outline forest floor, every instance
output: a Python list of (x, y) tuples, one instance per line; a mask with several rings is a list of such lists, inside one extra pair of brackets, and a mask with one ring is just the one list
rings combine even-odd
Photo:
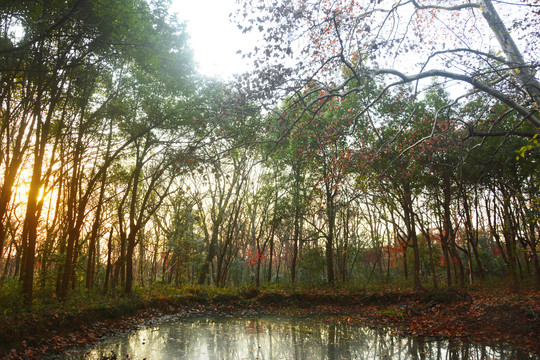
[(232, 314), (243, 316), (262, 314), (282, 314), (296, 316), (326, 316), (324, 321), (330, 321), (391, 327), (395, 334), (432, 337), (493, 345), (509, 345), (530, 353), (540, 355), (540, 292), (536, 290), (456, 290), (450, 289), (425, 292), (396, 291), (376, 292), (352, 291), (331, 289), (321, 290), (287, 290), (283, 289), (263, 290), (250, 289), (228, 293), (222, 291), (208, 295), (203, 288), (181, 296), (169, 297), (162, 296), (119, 300), (97, 306), (58, 308), (28, 312), (5, 312), (0, 318), (0, 359), (38, 359), (45, 355), (62, 353), (71, 347), (87, 345), (100, 339), (137, 328), (160, 316), (183, 313)]

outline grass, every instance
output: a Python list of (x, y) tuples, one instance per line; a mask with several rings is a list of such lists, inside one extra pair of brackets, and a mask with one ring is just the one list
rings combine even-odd
[[(344, 284), (332, 287), (324, 286), (311, 287), (299, 285), (293, 286), (275, 284), (259, 288), (249, 285), (234, 287), (201, 286), (189, 284), (181, 287), (177, 287), (164, 283), (156, 283), (148, 287), (135, 286), (132, 294), (124, 294), (120, 292), (79, 289), (73, 290), (65, 301), (56, 298), (52, 292), (37, 293), (32, 308), (24, 308), (20, 293), (20, 284), (17, 280), (7, 279), (0, 286), (0, 313), (5, 316), (17, 314), (30, 313), (37, 315), (51, 313), (62, 314), (96, 310), (110, 313), (112, 317), (142, 308), (157, 307), (167, 305), (212, 304), (224, 304), (247, 305), (256, 303), (263, 304), (276, 304), (301, 306), (305, 304), (328, 304), (336, 302), (340, 304), (374, 301), (393, 302), (392, 297), (397, 297), (412, 293), (411, 286), (403, 283), (395, 285), (387, 284), (370, 285), (366, 287), (358, 284)], [(469, 292), (496, 293), (507, 291), (518, 297), (520, 292), (501, 280), (492, 280), (470, 285), (465, 288), (446, 288), (436, 289), (428, 288), (424, 291), (415, 295), (416, 299), (430, 303), (450, 303), (466, 299)], [(525, 284), (521, 290), (533, 289), (532, 284)]]
[(63, 302), (51, 295), (37, 297), (32, 308), (23, 308), (21, 299), (17, 294), (18, 284), (4, 283), (0, 290), (0, 353), (10, 350), (11, 346), (40, 332), (51, 337), (58, 333), (66, 334), (98, 322), (132, 321), (142, 313), (151, 316), (191, 309), (231, 309), (235, 311), (246, 309), (254, 310), (271, 308), (291, 312), (339, 312), (362, 307), (376, 316), (394, 321), (404, 321), (409, 315), (410, 310), (419, 311), (430, 310), (437, 304), (451, 308), (458, 304), (467, 304), (477, 297), (482, 298), (482, 307), (495, 306), (511, 309), (517, 307), (526, 309), (538, 299), (538, 292), (531, 288), (518, 291), (502, 284), (497, 287), (485, 287), (477, 284), (467, 289), (459, 288), (430, 289), (420, 292), (416, 292), (400, 287), (363, 288), (359, 286), (309, 287), (305, 286), (272, 286), (257, 288), (247, 285), (233, 288), (222, 287), (190, 285), (179, 287), (158, 283), (150, 287), (135, 287), (132, 293), (128, 295), (119, 293), (81, 290), (72, 292), (67, 300)]

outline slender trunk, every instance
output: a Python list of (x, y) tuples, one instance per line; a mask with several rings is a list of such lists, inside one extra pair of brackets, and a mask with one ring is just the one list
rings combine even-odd
[(6, 276), (8, 276), (10, 261), (11, 257), (12, 247), (14, 246), (14, 242), (11, 242), (9, 246), (3, 271), (2, 275), (0, 278), (0, 286), (4, 280)]
[(125, 279), (125, 285), (124, 290), (127, 294), (131, 293), (133, 284), (133, 261), (134, 251), (136, 244), (136, 232), (130, 232), (127, 241), (127, 246), (125, 262), (125, 268), (126, 272)]
[(97, 218), (96, 218), (93, 226), (92, 231), (89, 242), (88, 249), (87, 261), (86, 272), (86, 277), (85, 286), (88, 290), (93, 286), (94, 280), (94, 275), (97, 249), (96, 245), (97, 239), (97, 229), (99, 228), (99, 224)]
[(432, 280), (434, 289), (438, 289), (438, 283), (437, 279), (436, 270), (433, 253), (432, 245), (432, 241), (430, 236), (429, 235), (426, 239), (428, 247), (430, 265), (432, 277)]
[[(469, 250), (469, 245), (474, 255), (475, 261), (477, 265), (477, 269), (479, 277), (483, 279), (483, 265), (478, 252), (478, 233), (473, 228), (471, 212), (469, 204), (468, 197), (464, 190), (462, 189), (463, 208), (465, 215), (465, 228), (467, 239), (467, 245)], [(471, 255), (468, 250), (469, 264), (471, 275), (473, 271)]]
[(328, 233), (326, 239), (326, 246), (325, 250), (328, 281), (328, 285), (334, 285), (335, 280), (333, 260), (334, 255), (333, 252), (334, 241), (335, 223), (336, 216), (333, 196), (327, 192), (327, 207), (328, 229)]
[[(42, 184), (42, 170), (45, 153), (45, 149), (49, 136), (50, 125), (55, 104), (51, 103), (46, 119), (43, 123), (39, 120), (37, 129), (36, 142), (34, 154), (34, 163), (27, 204), (26, 215), (23, 230), (23, 254), (22, 271), (21, 275), (22, 283), (22, 291), (24, 304), (28, 306), (32, 305), (35, 256), (37, 237), (37, 231), (39, 216), (39, 208), (38, 204), (40, 191)], [(37, 112), (42, 109), (37, 105)]]
[(272, 277), (272, 265), (273, 261), (274, 245), (274, 238), (276, 226), (277, 225), (273, 224), (271, 229), (269, 249), (268, 271), (267, 274), (267, 284), (271, 283)]
[[(131, 194), (129, 214), (129, 233), (126, 238), (126, 252), (124, 260), (125, 268), (125, 278), (124, 291), (128, 294), (132, 292), (133, 278), (133, 259), (137, 233), (141, 224), (136, 222), (136, 215), (139, 192), (139, 184), (143, 166), (143, 158), (148, 148), (148, 140), (145, 144), (144, 150), (141, 153), (139, 145), (137, 142), (135, 143), (136, 149), (136, 163), (131, 184), (132, 185)], [(140, 211), (145, 211), (141, 209)]]
[(198, 282), (199, 285), (203, 285), (206, 281), (209, 274), (210, 265), (216, 255), (217, 249), (218, 234), (220, 223), (222, 221), (217, 221), (213, 224), (212, 233), (211, 237), (209, 241), (209, 245), (207, 255), (202, 265), (200, 274)]
[(83, 224), (84, 211), (81, 207), (81, 200), (79, 197), (79, 187), (81, 179), (83, 146), (82, 145), (82, 132), (79, 128), (79, 132), (75, 149), (71, 179), (71, 183), (69, 188), (68, 207), (68, 218), (67, 225), (68, 231), (66, 251), (61, 284), (59, 294), (60, 299), (65, 299), (67, 295), (70, 282), (72, 278), (72, 274), (75, 264), (74, 258), (75, 254), (75, 247), (79, 237), (81, 228)]
[(259, 254), (257, 254), (258, 256), (256, 268), (256, 288), (259, 288), (260, 286), (260, 278), (261, 260), (261, 255)]
[[(3, 252), (4, 243), (8, 233), (7, 216), (8, 205), (11, 199), (15, 182), (25, 154), (28, 148), (34, 133), (26, 130), (34, 127), (38, 117), (32, 115), (29, 122), (24, 120), (27, 112), (31, 113), (30, 109), (31, 105), (25, 102), (31, 101), (29, 97), (22, 99), (26, 105), (21, 106), (27, 110), (22, 112), (22, 115), (18, 116), (19, 125), (16, 137), (10, 129), (10, 121), (9, 117), (14, 116), (11, 113), (11, 91), (7, 90), (8, 98), (5, 102), (3, 125), (5, 126), (6, 136), (7, 141), (11, 144), (6, 149), (6, 153), (2, 155), (5, 160), (4, 169), (4, 176), (0, 191), (0, 258)], [(10, 82), (7, 87), (11, 87), (12, 83)], [(39, 85), (37, 89), (42, 89)], [(8, 82), (7, 77), (4, 81)], [(36, 98), (40, 98), (39, 94)], [(16, 121), (14, 118), (10, 120)]]
[(22, 160), (22, 155), (20, 159), (15, 164), (13, 160), (6, 168), (2, 186), (0, 190), (0, 259), (3, 252), (4, 247), (4, 243), (8, 233), (5, 219), (7, 207), (10, 201), (12, 195), (13, 187), (20, 164)]
[(70, 270), (71, 276), (70, 281), (71, 285), (71, 289), (74, 290), (76, 287), (77, 282), (76, 281), (77, 278), (76, 273), (76, 267), (81, 250), (81, 244), (79, 241), (79, 237), (77, 237), (74, 247), (73, 259), (71, 271)]
[[(94, 222), (92, 227), (89, 244), (89, 250), (87, 262), (86, 279), (86, 288), (89, 289), (93, 286), (95, 269), (96, 255), (97, 249), (96, 244), (101, 221), (101, 215), (104, 202), (106, 179), (106, 172), (103, 172), (99, 193), (99, 197), (96, 209)], [(107, 149), (104, 157), (108, 159), (110, 151), (112, 138), (112, 130), (113, 122), (111, 121), (109, 125), (109, 135), (107, 143)]]
[[(223, 222), (226, 210), (233, 193), (232, 189), (235, 187), (239, 179), (239, 173), (235, 171), (231, 186), (230, 190), (225, 194), (221, 194), (219, 197), (219, 201), (215, 201), (218, 202), (212, 205), (217, 207), (217, 213), (212, 226), (212, 232), (208, 244), (208, 251), (204, 261), (201, 267), (201, 271), (199, 275), (198, 284), (203, 285), (206, 281), (209, 275), (211, 265), (217, 253), (217, 247), (220, 227)], [(240, 185), (236, 192), (240, 191)], [(206, 236), (210, 235), (205, 233)]]
[(443, 243), (442, 246), (444, 260), (445, 264), (445, 268), (447, 281), (447, 286), (450, 287), (453, 285), (453, 282), (451, 270), (452, 262), (451, 263), (449, 252), (450, 252), (446, 243)]
[[(144, 236), (140, 236), (139, 239), (139, 251), (138, 272), (141, 285), (143, 288), (145, 285), (144, 266), (143, 266), (145, 262), (144, 259), (144, 251), (145, 247), (144, 240)], [(177, 261), (180, 263), (180, 260)]]
[(438, 283), (436, 273), (435, 261), (434, 260), (432, 244), (432, 238), (430, 232), (430, 230), (426, 228), (422, 221), (418, 218), (418, 222), (420, 226), (421, 231), (425, 238), (428, 249), (429, 261), (431, 272), (432, 281), (434, 289), (438, 289)]
[(513, 227), (511, 223), (511, 219), (509, 207), (511, 206), (509, 199), (509, 194), (502, 190), (503, 203), (502, 210), (503, 218), (502, 231), (505, 242), (506, 253), (508, 261), (508, 266), (513, 282), (516, 287), (519, 282), (518, 275), (516, 270), (518, 266), (517, 251), (514, 240), (516, 236), (513, 230)]
[(67, 295), (70, 282), (72, 278), (73, 268), (76, 262), (75, 256), (76, 252), (76, 245), (78, 241), (80, 227), (75, 225), (69, 229), (67, 236), (67, 245), (66, 250), (65, 261), (63, 267), (63, 271), (61, 284), (59, 294), (58, 294), (61, 299), (65, 299)]
[(413, 249), (413, 274), (414, 288), (417, 290), (422, 289), (420, 278), (420, 258), (417, 235), (416, 232), (416, 224), (414, 218), (415, 216), (413, 207), (412, 196), (410, 185), (407, 181), (404, 181), (404, 200), (403, 207), (404, 213), (405, 223), (407, 230), (407, 234), (408, 242), (409, 246)]
[(535, 271), (536, 285), (537, 289), (540, 289), (540, 266), (537, 253), (536, 246), (532, 246), (530, 247), (531, 255)]
[(448, 254), (454, 270), (454, 275), (457, 280), (459, 274), (459, 278), (461, 286), (464, 286), (464, 275), (463, 266), (456, 249), (456, 232), (452, 224), (451, 197), (451, 192), (450, 177), (448, 173), (444, 171), (443, 176), (443, 232), (442, 237), (448, 248)]
[[(344, 212), (343, 219), (343, 249), (340, 255), (342, 260), (341, 273), (341, 278), (344, 284), (347, 280), (347, 274), (348, 276), (347, 267), (348, 254), (349, 234), (349, 224), (350, 212), (348, 208)], [(382, 260), (381, 262), (380, 261), (382, 267)]]
[(120, 286), (125, 286), (125, 276), (126, 270), (125, 272), (126, 267), (125, 263), (126, 259), (127, 236), (124, 232), (120, 232), (120, 253), (116, 263), (117, 269), (115, 272), (114, 280), (115, 278), (115, 285), (120, 279)]
[(408, 246), (406, 244), (403, 248), (403, 252), (402, 250), (403, 255), (402, 260), (403, 258), (403, 266), (404, 278), (406, 282), (408, 279), (408, 274), (407, 255), (407, 250)]
[(293, 242), (293, 250), (291, 266), (291, 283), (295, 285), (296, 279), (297, 268), (296, 270), (297, 263), (299, 246), (300, 229), (299, 208), (297, 205), (295, 213), (294, 225)]
[(297, 265), (299, 253), (299, 248), (301, 240), (302, 225), (301, 220), (302, 212), (300, 203), (301, 201), (301, 191), (300, 187), (303, 181), (301, 173), (301, 165), (298, 161), (293, 168), (295, 172), (294, 195), (294, 221), (293, 244), (293, 250), (291, 266), (291, 283), (295, 284), (296, 280), (297, 270)]
[(105, 278), (103, 288), (104, 286), (104, 291), (108, 290), (112, 267), (112, 241), (113, 229), (112, 226), (109, 235), (107, 249), (107, 261), (105, 274)]

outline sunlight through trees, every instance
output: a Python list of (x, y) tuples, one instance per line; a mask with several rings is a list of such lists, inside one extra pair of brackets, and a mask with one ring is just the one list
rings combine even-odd
[(226, 83), (207, 79), (195, 72), (184, 26), (169, 14), (166, 1), (120, 0), (1, 2), (0, 242), (0, 306), (13, 300), (24, 308), (44, 299), (68, 299), (73, 292), (129, 293), (155, 284), (232, 286), (286, 284), (364, 287), (377, 286), (408, 286), (418, 289), (465, 285), (494, 278), (509, 278), (516, 286), (527, 283), (540, 286), (538, 251), (540, 239), (539, 117), (539, 5), (537, 1), (355, 1), (244, 1), (235, 18), (241, 29), (262, 32), (261, 44), (245, 57), (254, 60), (254, 70)]

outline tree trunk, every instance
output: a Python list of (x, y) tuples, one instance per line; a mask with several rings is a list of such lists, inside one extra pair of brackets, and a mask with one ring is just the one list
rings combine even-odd
[(206, 281), (209, 274), (210, 265), (216, 255), (217, 247), (218, 233), (221, 221), (217, 221), (213, 225), (211, 237), (209, 240), (209, 243), (207, 255), (203, 263), (199, 277), (198, 284), (203, 285)]
[(104, 291), (107, 291), (109, 286), (109, 282), (111, 277), (112, 265), (112, 242), (113, 228), (112, 226), (109, 235), (107, 249), (107, 261), (105, 275), (104, 286), (103, 284)]
[(416, 224), (414, 218), (415, 217), (412, 199), (412, 195), (410, 185), (407, 181), (404, 181), (404, 191), (403, 206), (405, 223), (407, 230), (407, 237), (409, 246), (413, 249), (413, 277), (414, 287), (417, 291), (423, 288), (421, 284), (420, 277), (420, 258), (417, 235), (416, 232)]
[[(491, 0), (480, 0), (481, 7), (483, 16), (486, 20), (496, 38), (504, 53), (508, 62), (509, 67), (513, 70), (513, 75), (535, 103), (537, 108), (540, 108), (540, 83), (533, 72), (534, 70), (527, 66), (523, 56), (503, 22), (494, 7)], [(528, 119), (536, 128), (540, 128), (540, 118), (532, 112)]]
[(27, 246), (23, 247), (22, 277), (22, 291), (24, 304), (28, 306), (32, 305), (35, 256), (39, 215), (39, 210), (38, 201), (40, 189), (42, 185), (42, 170), (45, 153), (45, 149), (49, 136), (49, 132), (52, 115), (52, 109), (56, 107), (53, 102), (44, 123), (38, 120), (38, 123), (34, 156), (34, 163), (27, 204), (26, 215), (23, 230), (23, 242)]
[(326, 209), (328, 221), (328, 233), (326, 237), (325, 253), (326, 257), (327, 274), (328, 278), (327, 280), (329, 285), (333, 286), (335, 281), (334, 269), (333, 260), (334, 255), (333, 251), (335, 226), (336, 218), (336, 214), (333, 195), (327, 192), (327, 209)]
[(136, 237), (137, 231), (131, 231), (127, 239), (127, 246), (125, 262), (125, 269), (126, 273), (124, 290), (127, 294), (131, 293), (134, 279), (133, 274), (133, 264), (134, 250), (136, 246)]
[(293, 251), (291, 265), (291, 283), (295, 285), (296, 279), (297, 267), (300, 233), (299, 207), (296, 206), (294, 223), (293, 244)]

